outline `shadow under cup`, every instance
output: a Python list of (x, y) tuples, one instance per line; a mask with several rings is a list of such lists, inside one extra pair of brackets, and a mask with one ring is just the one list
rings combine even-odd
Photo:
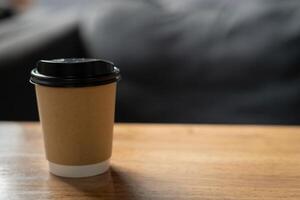
[(100, 174), (106, 171), (109, 167), (109, 161), (112, 151), (112, 147), (114, 116), (115, 108), (116, 84), (120, 77), (119, 69), (110, 62), (97, 59), (58, 59), (54, 60), (45, 60), (39, 61), (36, 68), (32, 70), (30, 82), (35, 85), (40, 120), (42, 124), (46, 154), (49, 164), (49, 171), (56, 175), (66, 177), (85, 177)]

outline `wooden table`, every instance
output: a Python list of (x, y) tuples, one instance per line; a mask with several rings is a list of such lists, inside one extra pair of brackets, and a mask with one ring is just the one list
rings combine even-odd
[(21, 199), (40, 200), (47, 199), (70, 199), (74, 200), (83, 199), (202, 199), (242, 200), (255, 199), (259, 200), (300, 199), (300, 127), (284, 126), (239, 126), (207, 125), (171, 125), (119, 124), (115, 126), (114, 149), (110, 171), (102, 175), (89, 178), (76, 179), (60, 178), (48, 173), (44, 154), (41, 130), (39, 125), (35, 123), (0, 123), (0, 200)]

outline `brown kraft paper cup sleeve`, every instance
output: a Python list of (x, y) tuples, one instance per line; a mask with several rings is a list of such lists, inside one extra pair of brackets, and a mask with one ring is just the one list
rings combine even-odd
[(36, 92), (37, 96), (39, 113), (44, 135), (44, 140), (47, 159), (51, 162), (63, 165), (86, 165), (98, 163), (111, 158), (115, 102), (116, 90), (116, 82), (97, 86), (81, 87), (49, 87), (40, 85), (36, 85)]

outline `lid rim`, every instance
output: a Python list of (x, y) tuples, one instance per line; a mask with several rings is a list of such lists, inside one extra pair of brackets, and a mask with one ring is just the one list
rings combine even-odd
[(46, 77), (42, 78), (34, 75), (32, 74), (29, 81), (33, 84), (36, 85), (40, 85), (52, 87), (79, 87), (92, 86), (103, 85), (111, 83), (120, 81), (121, 80), (121, 76), (118, 72), (118, 74), (113, 74), (114, 76), (107, 77), (107, 76), (84, 78), (86, 79), (68, 79), (52, 77)]

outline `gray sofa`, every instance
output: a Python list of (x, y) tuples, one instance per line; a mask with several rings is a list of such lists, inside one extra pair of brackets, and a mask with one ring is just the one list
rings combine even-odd
[(240, 123), (263, 124), (300, 124), (300, 70), (299, 66), (300, 42), (300, 2), (296, 1), (258, 0), (249, 1), (193, 0), (180, 2), (165, 0), (155, 1), (114, 0), (110, 1), (95, 1), (71, 3), (67, 0), (62, 6), (60, 2), (40, 4), (25, 14), (0, 22), (0, 86), (2, 93), (0, 101), (0, 120), (38, 120), (33, 87), (28, 83), (29, 73), (37, 60), (64, 57), (94, 57), (112, 60), (121, 70), (123, 77), (118, 89), (116, 120), (124, 122), (160, 122), (183, 123)]

